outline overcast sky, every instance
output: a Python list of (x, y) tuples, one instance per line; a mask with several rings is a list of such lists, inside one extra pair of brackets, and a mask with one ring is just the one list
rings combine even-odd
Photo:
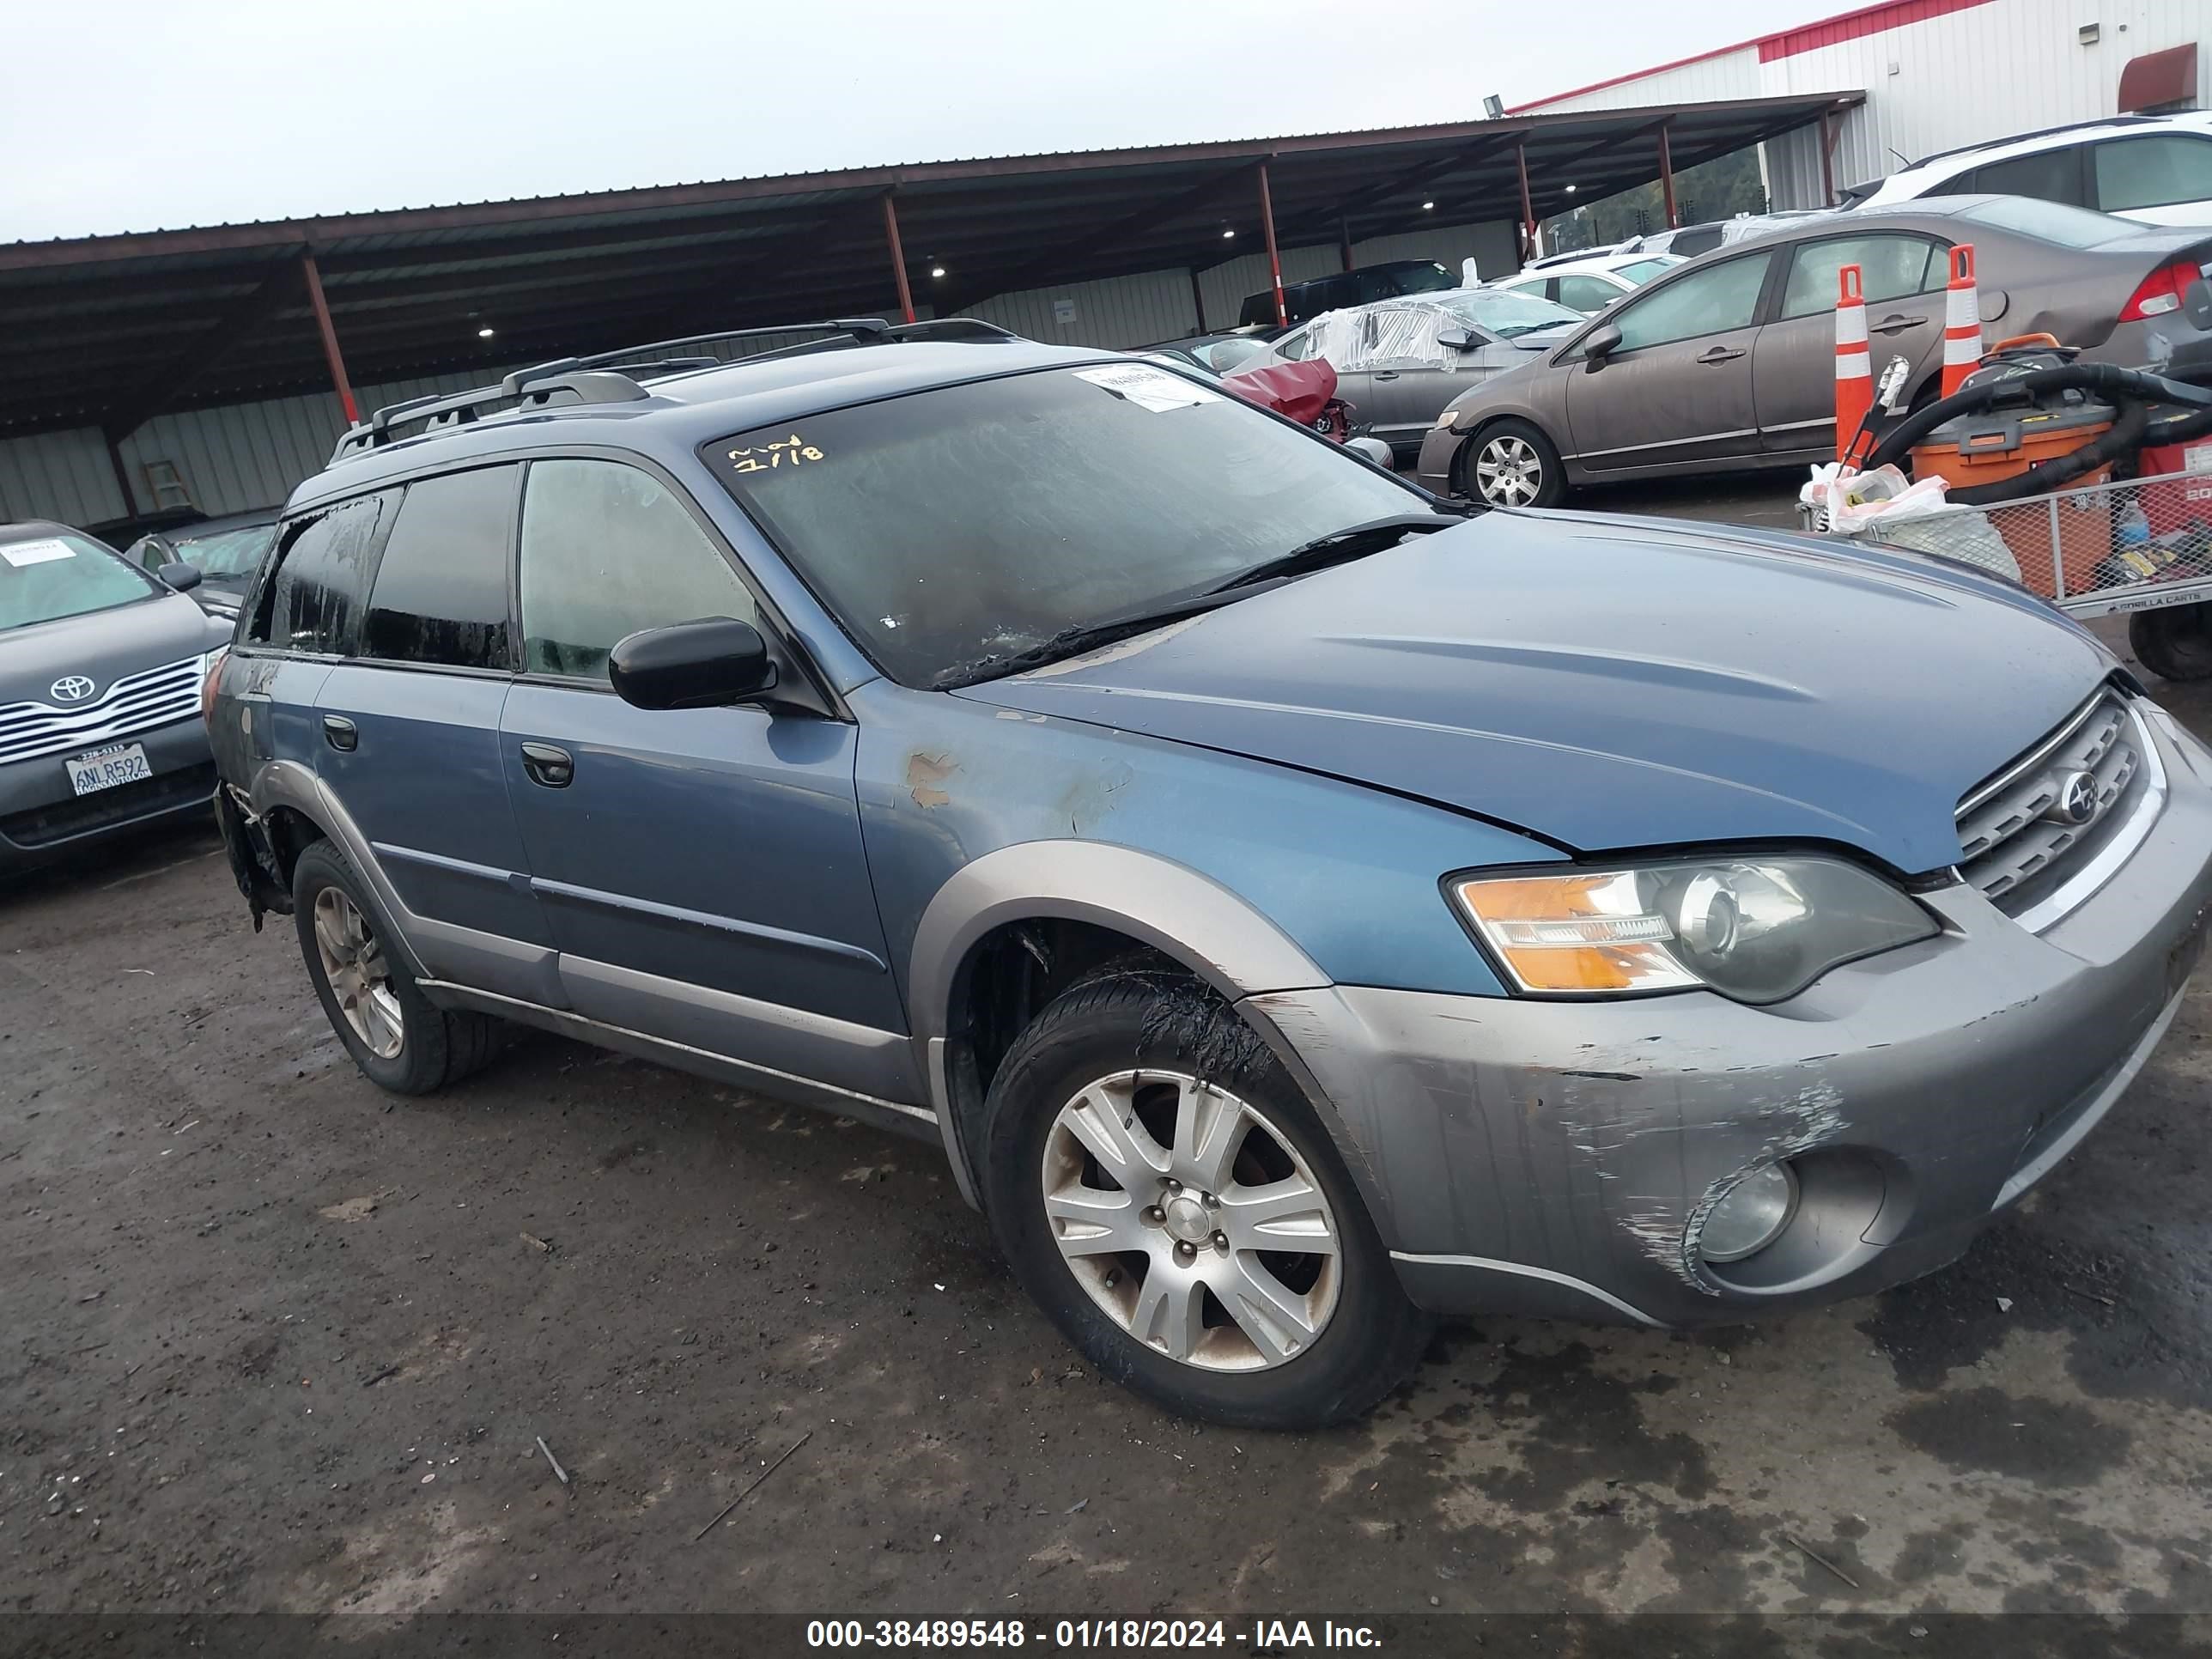
[(1692, 7), (1640, 0), (974, 0), (955, 7), (847, 0), (112, 0), (71, 6), (0, 0), (7, 14), (0, 58), (0, 240), (75, 235), (986, 155), (1199, 141), (1476, 118), (1489, 92), (1511, 105), (1835, 12), (1844, 0), (1704, 0)]

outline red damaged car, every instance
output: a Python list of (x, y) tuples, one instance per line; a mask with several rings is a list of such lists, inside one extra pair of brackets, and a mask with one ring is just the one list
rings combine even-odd
[(1267, 331), (1266, 336), (1243, 333), (1187, 338), (1141, 349), (1143, 354), (1186, 369), (1195, 368), (1247, 400), (1272, 410), (1341, 442), (1352, 434), (1352, 406), (1336, 397), (1337, 376), (1334, 368), (1322, 359), (1240, 368), (1239, 365), (1265, 358), (1268, 337), (1279, 331)]

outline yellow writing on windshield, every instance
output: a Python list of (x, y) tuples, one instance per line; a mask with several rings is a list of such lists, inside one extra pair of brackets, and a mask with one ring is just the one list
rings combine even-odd
[(727, 453), (737, 472), (751, 472), (778, 468), (787, 461), (794, 466), (824, 459), (823, 452), (807, 442), (796, 432), (788, 438), (759, 446), (731, 449)]

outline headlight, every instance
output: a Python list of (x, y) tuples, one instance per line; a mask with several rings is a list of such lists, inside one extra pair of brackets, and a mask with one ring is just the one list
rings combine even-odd
[(1856, 866), (1822, 857), (1686, 860), (1601, 872), (1455, 878), (1448, 888), (1521, 993), (1540, 995), (1600, 996), (1703, 987), (1747, 1004), (1771, 1003), (1792, 996), (1842, 963), (1936, 935), (1936, 921), (1904, 893)]

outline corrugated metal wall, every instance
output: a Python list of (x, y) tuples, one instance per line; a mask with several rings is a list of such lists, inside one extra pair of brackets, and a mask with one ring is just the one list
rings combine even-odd
[(120, 517), (120, 495), (103, 441), (96, 429), (51, 432), (0, 442), (0, 522), (33, 519), (49, 519), (77, 526)]

